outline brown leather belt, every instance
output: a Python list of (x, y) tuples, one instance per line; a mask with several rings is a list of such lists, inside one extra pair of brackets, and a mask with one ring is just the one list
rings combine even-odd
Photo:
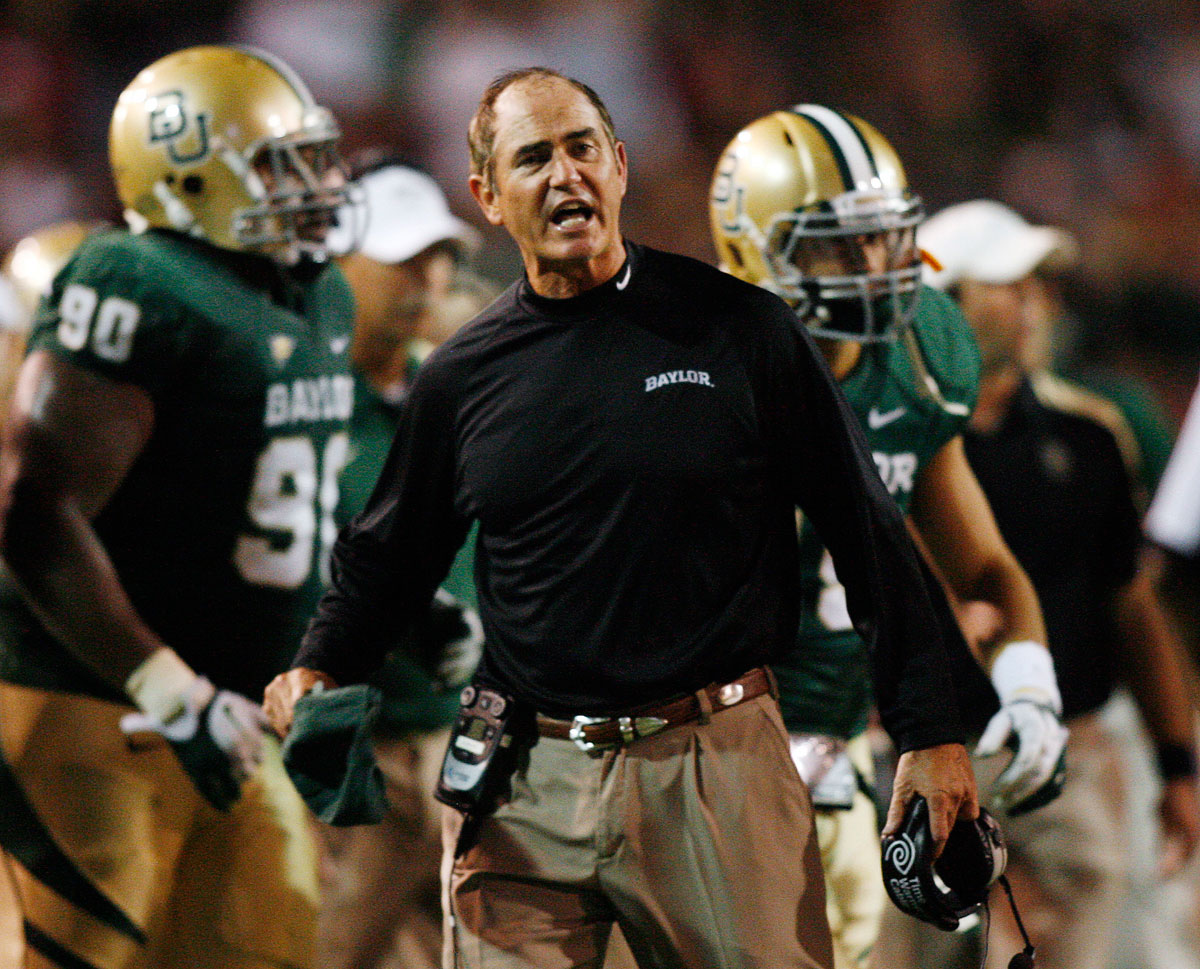
[(665, 729), (698, 719), (704, 714), (726, 709), (773, 691), (772, 676), (765, 667), (755, 667), (734, 681), (722, 684), (711, 684), (692, 694), (654, 704), (648, 704), (611, 717), (576, 716), (572, 721), (553, 719), (538, 713), (537, 726), (540, 736), (574, 741), (584, 751), (611, 749), (660, 732)]

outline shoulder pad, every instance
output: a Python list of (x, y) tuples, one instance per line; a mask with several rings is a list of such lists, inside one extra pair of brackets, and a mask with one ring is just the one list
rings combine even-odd
[(978, 395), (980, 376), (980, 356), (972, 329), (955, 302), (945, 294), (928, 286), (923, 286), (917, 315), (912, 328), (924, 367), (946, 400), (973, 410)]

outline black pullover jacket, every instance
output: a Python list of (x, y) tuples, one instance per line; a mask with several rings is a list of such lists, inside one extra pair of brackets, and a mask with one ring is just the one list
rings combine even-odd
[(333, 553), (331, 582), (294, 663), (325, 671), (343, 685), (367, 678), (403, 629), (421, 616), (474, 519), (479, 522), (475, 576), (487, 644), (480, 674), (550, 716), (607, 715), (735, 677), (793, 644), (798, 619), (796, 507), (812, 519), (835, 562), (857, 628), (872, 649), (876, 696), (884, 724), (903, 752), (963, 738), (946, 663), (948, 645), (965, 650), (945, 598), (909, 539), (903, 517), (884, 488), (858, 424), (810, 337), (785, 302), (700, 262), (627, 243), (628, 261), (611, 280), (575, 298), (540, 298), (523, 278), (424, 362), (405, 404), (391, 454), (369, 505), (340, 535)]

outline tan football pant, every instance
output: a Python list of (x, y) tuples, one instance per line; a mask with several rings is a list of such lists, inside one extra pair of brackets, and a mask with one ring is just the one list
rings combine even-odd
[[(25, 920), (55, 946), (96, 969), (304, 969), (311, 966), (317, 894), (315, 849), (305, 807), (284, 772), (276, 744), (268, 745), (266, 762), (229, 814), (218, 812), (199, 796), (162, 738), (141, 736), (134, 745), (119, 731), (119, 720), (130, 708), (79, 695), (43, 691), (0, 683), (0, 739), (3, 755), (28, 800), (70, 863), (124, 912), (149, 938), (144, 945), (65, 900), (11, 859)], [(31, 945), (25, 945), (25, 969), (59, 969)], [(0, 953), (12, 948), (14, 939), (0, 939)], [(5, 932), (12, 932), (10, 920), (1, 919)]]
[(714, 713), (707, 723), (693, 721), (594, 758), (567, 740), (541, 738), (513, 778), (513, 799), (482, 825), (479, 842), (454, 864), (450, 862), (460, 818), (450, 811), (444, 833), (443, 884), (447, 914), (445, 969), (600, 969), (611, 926), (617, 921), (643, 969), (828, 969), (833, 962), (818, 849), (809, 798), (792, 763), (776, 700), (766, 695)]
[[(880, 838), (875, 805), (862, 791), (857, 791), (850, 810), (817, 810), (816, 822), (826, 883), (827, 913), (832, 935), (837, 969), (865, 969), (878, 934), (887, 898), (882, 879)], [(847, 751), (853, 763), (868, 781), (873, 780), (874, 770), (869, 740), (865, 732), (849, 742)]]

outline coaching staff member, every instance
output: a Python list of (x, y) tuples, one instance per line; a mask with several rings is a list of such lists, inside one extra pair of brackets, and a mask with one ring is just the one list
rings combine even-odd
[(626, 153), (598, 96), (579, 82), (537, 67), (502, 76), (485, 93), (470, 129), (472, 190), (489, 222), (505, 226), (521, 249), (526, 276), (426, 361), (413, 385), (382, 480), (365, 512), (344, 531), (334, 551), (334, 578), (290, 671), (271, 685), (266, 702), (277, 729), (286, 729), (294, 699), (318, 681), (348, 683), (365, 678), (403, 625), (427, 604), (473, 520), (479, 521), (476, 572), (487, 644), (479, 676), (537, 712), (537, 738), (512, 777), (512, 794), (447, 872), (446, 966), (598, 966), (612, 921), (619, 921), (642, 967), (828, 967), (833, 963), (811, 807), (789, 758), (787, 739), (763, 664), (793, 641), (797, 624), (795, 506), (815, 521), (848, 591), (852, 613), (874, 651), (874, 676), (883, 718), (903, 752), (891, 824), (916, 789), (934, 804), (939, 837), (958, 815), (976, 816), (976, 796), (943, 663), (948, 607), (919, 562), (844, 399), (790, 309), (775, 297), (697, 262), (623, 241), (618, 218), (627, 178)]

